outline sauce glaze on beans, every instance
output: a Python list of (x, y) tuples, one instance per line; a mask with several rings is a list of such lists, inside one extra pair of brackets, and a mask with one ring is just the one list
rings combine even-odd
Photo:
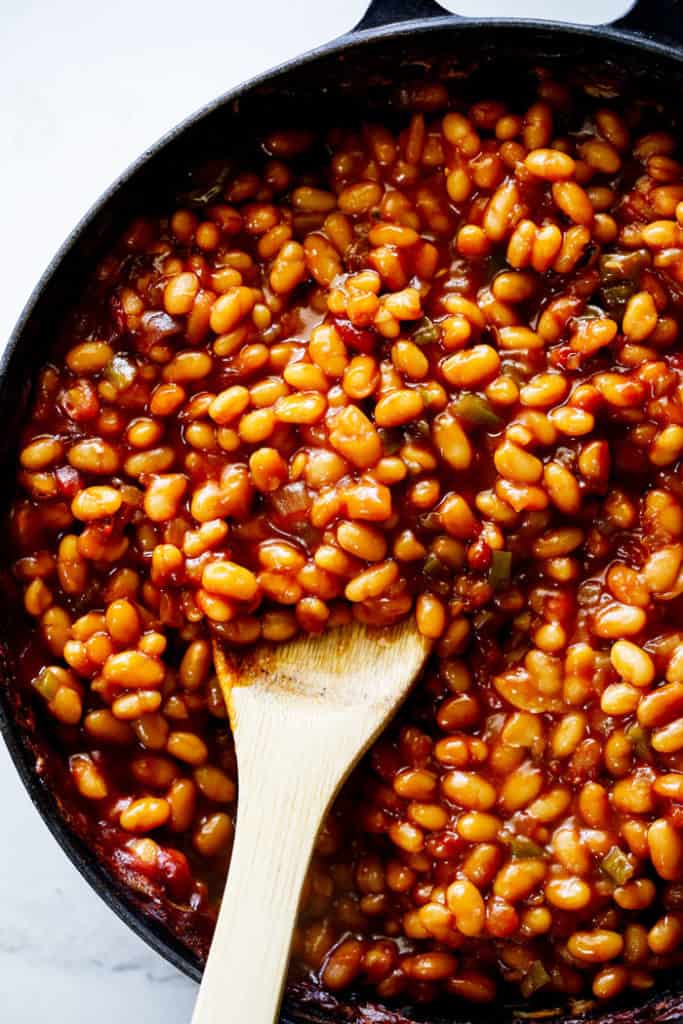
[(101, 855), (169, 919), (192, 947), (204, 953), (233, 835), (237, 772), (225, 712), (210, 660), (212, 633), (237, 646), (330, 628), (353, 617), (378, 625), (413, 612), (437, 653), (408, 705), (353, 776), (318, 839), (294, 944), (294, 977), (311, 974), (331, 992), (359, 986), (383, 999), (492, 1001), (504, 982), (522, 990), (603, 999), (654, 985), (657, 971), (683, 963), (683, 386), (680, 328), (683, 279), (683, 171), (676, 136), (658, 126), (654, 110), (586, 96), (542, 75), (534, 104), (520, 111), (491, 100), (424, 116), (446, 98), (441, 85), (421, 89), (417, 109), (391, 124), (330, 131), (326, 165), (313, 158), (309, 134), (281, 132), (266, 139), (261, 167), (219, 180), (210, 197), (134, 223), (104, 262), (39, 380), (21, 443), (11, 530), (16, 553), (12, 571), (30, 622), (22, 668), (48, 721)]

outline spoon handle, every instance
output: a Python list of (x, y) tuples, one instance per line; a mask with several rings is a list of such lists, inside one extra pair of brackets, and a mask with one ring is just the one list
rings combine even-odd
[(345, 744), (331, 757), (336, 742), (322, 722), (283, 707), (278, 715), (250, 695), (248, 686), (233, 693), (239, 773), (239, 798), (235, 840), (225, 893), (194, 1014), (192, 1024), (270, 1024), (277, 1019), (301, 890), (319, 825), (349, 762)]

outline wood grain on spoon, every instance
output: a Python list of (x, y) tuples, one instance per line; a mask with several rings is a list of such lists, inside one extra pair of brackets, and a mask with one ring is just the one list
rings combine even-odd
[(213, 657), (233, 728), (238, 762), (239, 798), (235, 841), (226, 889), (194, 1014), (193, 1024), (269, 1024), (277, 1018), (300, 895), (318, 828), (341, 784), (401, 703), (424, 664), (431, 642), (419, 635), (412, 618), (390, 628), (371, 630), (356, 623), (315, 637), (303, 636), (280, 646), (260, 646), (236, 658), (215, 641)]

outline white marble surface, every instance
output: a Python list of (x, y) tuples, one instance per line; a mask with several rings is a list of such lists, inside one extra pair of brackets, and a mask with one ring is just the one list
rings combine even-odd
[[(150, 142), (202, 103), (249, 76), (343, 32), (361, 17), (366, 0), (248, 0), (206, 0), (200, 5), (177, 0), (119, 0), (112, 4), (80, 0), (0, 0), (0, 180), (2, 244), (0, 248), (0, 345), (9, 332), (39, 274), (68, 231), (108, 183)], [(195, 987), (132, 935), (89, 889), (49, 835), (18, 782), (4, 746), (0, 742), (0, 804), (3, 824), (0, 839), (0, 1022), (8, 1024), (87, 1024), (118, 1024), (123, 1018), (146, 1024), (184, 1024), (190, 1020)], [(447, 8), (465, 14), (559, 18), (567, 6), (559, 0), (441, 0)], [(628, 0), (572, 0), (572, 19), (597, 24), (618, 16), (630, 6)]]

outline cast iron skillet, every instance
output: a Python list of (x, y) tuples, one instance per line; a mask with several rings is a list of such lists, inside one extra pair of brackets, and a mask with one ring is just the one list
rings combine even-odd
[[(609, 27), (588, 27), (516, 20), (467, 20), (447, 13), (433, 0), (374, 0), (353, 32), (255, 79), (210, 103), (148, 150), (101, 198), (71, 234), (38, 283), (0, 359), (0, 464), (6, 481), (13, 480), (16, 432), (28, 399), (32, 374), (42, 361), (65, 312), (76, 299), (89, 272), (131, 215), (161, 207), (193, 185), (192, 172), (206, 157), (246, 157), (267, 128), (332, 122), (349, 117), (387, 116), (406, 82), (437, 77), (449, 81), (453, 91), (469, 90), (479, 98), (524, 91), (533, 66), (549, 66), (566, 75), (578, 71), (590, 79), (615, 81), (625, 93), (660, 97), (679, 105), (683, 90), (683, 15), (679, 0), (639, 0), (628, 15)], [(170, 962), (195, 980), (201, 976), (201, 964), (165, 927), (143, 913), (140, 902), (100, 864), (42, 778), (35, 761), (45, 746), (31, 711), (17, 689), (11, 654), (2, 641), (10, 635), (15, 610), (8, 598), (0, 599), (0, 725), (12, 758), (37, 810), (81, 874), (127, 925)], [(361, 1002), (347, 1003), (313, 997), (305, 987), (290, 989), (282, 1015), (285, 1024), (331, 1024), (336, 1021), (394, 1024), (422, 1021), (432, 1024), (464, 1024), (466, 1020), (492, 1021), (492, 1008), (404, 1009), (395, 1012)], [(585, 1011), (591, 1019), (612, 1024), (671, 1024), (683, 1021), (683, 982), (675, 977), (648, 996), (631, 995), (622, 1006)], [(504, 1001), (493, 1010), (501, 1022), (525, 1019), (527, 1014)], [(579, 1006), (550, 1015), (559, 1024), (585, 1018)], [(0, 503), (10, 500), (7, 487)]]

